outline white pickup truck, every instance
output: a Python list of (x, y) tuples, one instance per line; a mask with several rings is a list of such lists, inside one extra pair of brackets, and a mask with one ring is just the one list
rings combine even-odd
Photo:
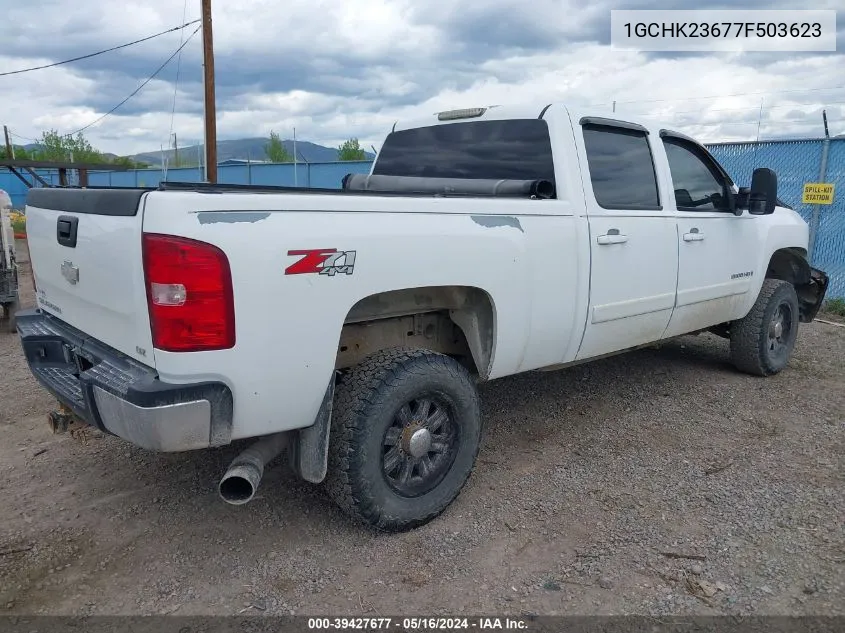
[(483, 432), (476, 383), (532, 370), (552, 370), (690, 333), (710, 331), (730, 339), (730, 354), (737, 369), (760, 377), (776, 373), (787, 365), (800, 324), (816, 317), (829, 279), (807, 263), (808, 227), (799, 215), (777, 199), (775, 173), (756, 169), (750, 187), (740, 189), (704, 147), (682, 134), (623, 115), (575, 111), (561, 104), (451, 110), (411, 124), (396, 124), (386, 138), (369, 175), (349, 175), (338, 190), (172, 183), (153, 189), (42, 188), (30, 190), (26, 207), (28, 239), (37, 292), (37, 308), (17, 313), (17, 329), (33, 375), (62, 405), (49, 416), (55, 432), (75, 419), (153, 451), (189, 451), (255, 438), (221, 478), (218, 492), (230, 504), (251, 500), (267, 462), (286, 452), (291, 469), (306, 481), (324, 484), (331, 497), (352, 516), (385, 530), (409, 529), (433, 519), (455, 499), (472, 471)]

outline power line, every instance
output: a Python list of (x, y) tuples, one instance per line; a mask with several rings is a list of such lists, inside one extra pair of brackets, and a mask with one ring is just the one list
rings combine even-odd
[[(750, 121), (735, 121), (713, 122), (704, 123), (690, 122), (683, 125), (688, 128), (699, 127), (712, 127), (735, 126), (758, 126), (758, 120)], [(767, 126), (785, 123), (792, 123), (815, 124), (819, 122), (815, 119), (809, 118), (802, 118), (804, 119), (762, 120), (762, 125)]]
[[(173, 133), (177, 96), (180, 75), (181, 61), (181, 52), (179, 52), (177, 63), (176, 75), (175, 79), (173, 100), (170, 125), (168, 137), (168, 146)], [(183, 5), (183, 14), (182, 19), (184, 23), (187, 7), (187, 0), (184, 0)], [(180, 35), (180, 47), (183, 43), (184, 39), (184, 30)]]
[[(702, 109), (681, 111), (668, 112), (660, 114), (651, 114), (651, 112), (643, 111), (626, 113), (646, 116), (661, 117), (666, 117), (684, 114), (698, 113), (705, 114), (713, 112), (739, 111), (746, 110), (758, 110), (760, 105), (731, 108)], [(791, 108), (796, 108), (808, 106), (813, 106), (822, 108), (837, 105), (845, 105), (845, 102), (813, 102), (811, 103), (803, 103), (781, 104), (769, 106), (764, 109), (767, 112), (774, 109)]]
[(709, 96), (668, 99), (643, 100), (627, 101), (617, 101), (617, 104), (622, 103), (653, 103), (669, 101), (682, 101), (728, 97), (749, 96), (765, 96), (773, 94), (777, 94), (801, 92), (809, 92), (840, 89), (845, 88), (845, 84), (840, 86), (834, 86), (814, 88), (794, 89), (774, 91), (768, 91), (741, 93), (727, 94)]
[(91, 127), (113, 113), (132, 98), (163, 70), (181, 51), (190, 41), (196, 33), (200, 30), (201, 26), (198, 26), (195, 30), (179, 47), (161, 66), (130, 94), (123, 100), (110, 110), (90, 123), (75, 131), (65, 136), (73, 136)]
[[(755, 92), (724, 94), (706, 96), (688, 97), (642, 100), (616, 101), (616, 104), (651, 103), (713, 99), (727, 97), (752, 96), (763, 96), (776, 94), (802, 92), (811, 92), (829, 90), (835, 90), (845, 88), (845, 85), (835, 86), (782, 90)], [(606, 101), (605, 103), (590, 104), (585, 107), (593, 107), (609, 105)]]
[(0, 73), (0, 77), (34, 71), (53, 67), (94, 57), (106, 53), (111, 52), (153, 39), (172, 32), (183, 29), (201, 20), (195, 20), (150, 36), (124, 44), (85, 55), (62, 61), (40, 66), (22, 69)]
[(36, 142), (36, 143), (41, 141), (39, 139), (35, 139), (18, 134), (11, 130), (9, 130), (10, 135), (21, 139), (24, 140)]

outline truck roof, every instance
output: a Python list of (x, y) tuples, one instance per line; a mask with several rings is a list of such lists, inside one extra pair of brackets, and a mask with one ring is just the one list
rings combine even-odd
[(666, 122), (631, 114), (616, 112), (605, 106), (586, 106), (570, 105), (560, 102), (534, 101), (501, 105), (480, 105), (476, 107), (467, 107), (435, 112), (430, 115), (396, 122), (390, 131), (397, 131), (437, 125), (444, 125), (474, 121), (518, 119), (550, 118), (554, 116), (557, 108), (563, 108), (576, 123), (584, 117), (611, 119), (635, 124), (654, 132), (664, 129), (678, 132), (677, 128)]

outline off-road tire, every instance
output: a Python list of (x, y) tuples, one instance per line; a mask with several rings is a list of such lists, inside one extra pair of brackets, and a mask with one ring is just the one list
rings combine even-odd
[[(758, 376), (768, 376), (778, 373), (787, 365), (796, 341), (799, 324), (799, 307), (797, 295), (794, 286), (790, 283), (782, 280), (766, 278), (756, 301), (747, 316), (731, 324), (730, 341), (731, 359), (736, 368), (743, 372)], [(774, 351), (769, 331), (780, 310), (787, 311), (789, 320), (788, 334)]]
[[(482, 428), (479, 399), (475, 383), (468, 371), (451, 357), (431, 351), (399, 348), (380, 351), (366, 358), (343, 377), (336, 389), (329, 443), (328, 471), (324, 486), (330, 496), (350, 517), (384, 531), (403, 531), (425, 524), (443, 512), (458, 495), (471, 474), (481, 442)], [(385, 472), (386, 432), (397, 424), (399, 412), (408, 402), (430, 397), (443, 401), (450, 429), (457, 429), (457, 438), (449, 443), (452, 461), (445, 461), (442, 479), (429, 483), (435, 487), (415, 497), (404, 496), (392, 487)], [(416, 474), (424, 484), (426, 478), (417, 470)]]

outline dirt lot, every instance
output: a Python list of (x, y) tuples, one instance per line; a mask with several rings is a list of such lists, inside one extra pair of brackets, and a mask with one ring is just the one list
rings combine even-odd
[[(101, 434), (51, 436), (45, 420), (53, 402), (28, 374), (16, 335), (0, 334), (0, 471), (0, 607), (13, 614), (284, 614), (388, 615), (681, 613), (845, 614), (845, 328), (819, 323), (802, 327), (794, 360), (783, 374), (764, 380), (739, 374), (727, 363), (727, 341), (711, 336), (689, 337), (663, 346), (550, 374), (530, 374), (489, 383), (482, 392), (487, 435), (476, 471), (461, 496), (439, 519), (409, 534), (381, 534), (349, 523), (317, 487), (296, 481), (281, 463), (272, 467), (252, 504), (238, 508), (225, 505), (216, 495), (217, 480), (241, 446), (186, 455), (153, 455)], [(26, 278), (24, 302), (33, 301)]]

